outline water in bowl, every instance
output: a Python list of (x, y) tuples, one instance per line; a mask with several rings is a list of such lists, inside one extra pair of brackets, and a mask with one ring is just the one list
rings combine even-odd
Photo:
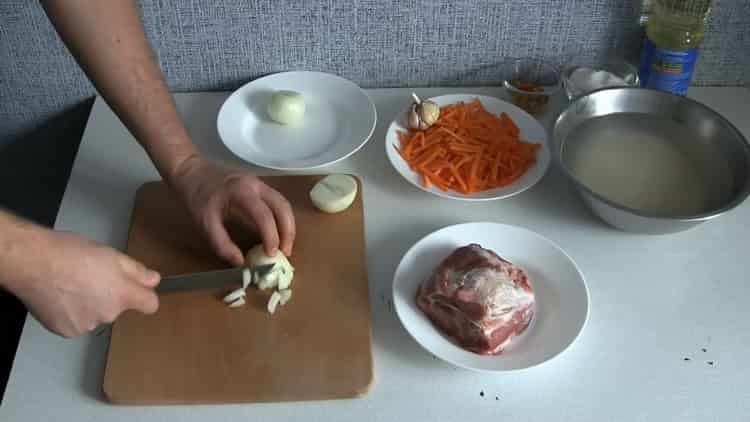
[(730, 194), (731, 178), (726, 159), (710, 143), (700, 139), (686, 127), (669, 119), (640, 113), (618, 113), (592, 119), (578, 126), (565, 139), (562, 154), (563, 163), (579, 181), (593, 191), (613, 202), (637, 210), (660, 216), (692, 216), (718, 208)]

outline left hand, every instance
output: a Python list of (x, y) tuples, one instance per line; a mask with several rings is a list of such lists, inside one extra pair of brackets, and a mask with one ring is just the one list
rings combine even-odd
[(237, 266), (244, 265), (244, 255), (237, 245), (232, 241), (225, 227), (225, 221), (232, 219), (258, 231), (263, 241), (265, 253), (273, 257), (279, 249), (287, 256), (291, 255), (296, 232), (293, 212), (290, 203), (277, 191), (267, 185), (256, 176), (248, 172), (234, 171), (218, 167), (199, 156), (193, 156), (182, 163), (170, 182), (185, 203), (193, 219), (218, 256)]

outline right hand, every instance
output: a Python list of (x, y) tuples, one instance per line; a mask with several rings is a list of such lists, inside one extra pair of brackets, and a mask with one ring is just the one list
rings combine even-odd
[(30, 313), (49, 330), (64, 337), (77, 336), (93, 330), (99, 325), (112, 322), (123, 312), (131, 309), (150, 315), (158, 310), (158, 298), (153, 289), (160, 283), (160, 275), (120, 252), (73, 234), (49, 231), (36, 256), (30, 258), (28, 268), (19, 275), (12, 291), (27, 307)]
[(280, 193), (269, 186), (256, 176), (245, 171), (239, 171), (222, 168), (213, 164), (198, 155), (184, 160), (170, 180), (170, 184), (178, 193), (187, 207), (194, 221), (218, 256), (237, 266), (244, 265), (245, 255), (229, 236), (225, 224), (227, 220), (233, 220), (259, 233), (262, 238), (266, 255), (274, 257), (279, 249), (287, 256), (291, 256), (296, 230), (294, 215), (291, 204)]

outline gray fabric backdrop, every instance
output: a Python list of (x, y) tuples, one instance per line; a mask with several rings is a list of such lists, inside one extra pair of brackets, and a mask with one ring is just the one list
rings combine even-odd
[[(613, 52), (636, 54), (639, 47), (638, 1), (591, 0), (404, 0), (284, 0), (141, 0), (145, 27), (172, 90), (180, 91), (230, 89), (266, 73), (299, 69), (319, 70), (338, 74), (367, 87), (492, 84), (500, 82), (502, 58), (516, 56), (539, 56), (561, 63), (592, 63), (601, 61)], [(94, 90), (61, 43), (36, 0), (4, 0), (0, 2), (0, 144), (16, 139), (46, 121), (94, 94)], [(750, 0), (716, 0), (693, 83), (707, 85), (740, 85), (750, 81)]]

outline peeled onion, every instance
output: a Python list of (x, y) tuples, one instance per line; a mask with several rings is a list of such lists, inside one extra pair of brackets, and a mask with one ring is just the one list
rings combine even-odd
[(300, 123), (303, 119), (306, 107), (302, 94), (294, 91), (284, 90), (274, 92), (267, 107), (267, 111), (271, 119), (281, 124), (287, 125)]
[(311, 200), (316, 207), (322, 211), (329, 213), (336, 213), (346, 210), (355, 200), (358, 189), (357, 181), (354, 177), (343, 174), (334, 174), (326, 177), (321, 180), (314, 186), (310, 192), (310, 196)]
[(273, 268), (256, 282), (259, 289), (264, 290), (276, 287), (281, 288), (288, 288), (291, 284), (294, 274), (294, 269), (284, 254), (279, 251), (275, 256), (271, 257), (266, 255), (262, 243), (254, 247), (247, 253), (246, 260), (247, 267), (252, 268), (273, 264)]

